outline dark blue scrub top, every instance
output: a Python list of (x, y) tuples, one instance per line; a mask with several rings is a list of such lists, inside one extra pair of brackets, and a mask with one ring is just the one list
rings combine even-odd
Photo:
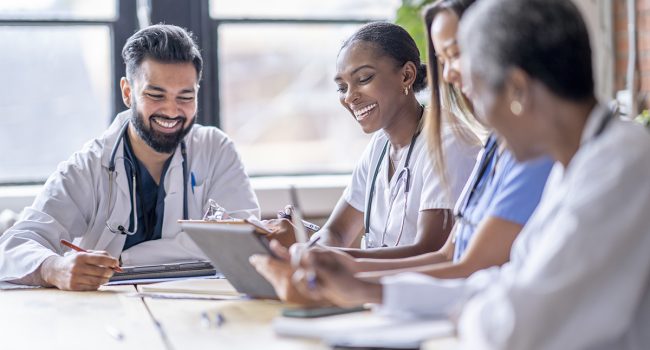
[[(136, 181), (137, 185), (136, 202), (138, 218), (138, 225), (137, 230), (134, 235), (128, 235), (124, 245), (124, 250), (146, 241), (160, 239), (162, 235), (162, 229), (164, 213), (164, 202), (166, 194), (164, 187), (164, 179), (172, 158), (171, 155), (164, 165), (160, 181), (161, 185), (157, 184), (144, 165), (135, 155), (132, 151), (132, 147), (127, 133), (124, 138), (125, 139), (124, 150), (124, 160), (127, 178), (131, 180), (133, 170), (136, 170)], [(129, 193), (133, 196), (132, 182), (128, 180), (129, 186)], [(133, 222), (131, 219), (129, 231), (133, 230)], [(136, 168), (132, 169), (131, 164)]]

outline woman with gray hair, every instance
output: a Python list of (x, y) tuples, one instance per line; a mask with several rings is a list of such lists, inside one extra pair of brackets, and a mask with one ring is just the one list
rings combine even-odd
[(650, 138), (641, 126), (616, 119), (610, 111), (595, 99), (589, 39), (585, 24), (574, 4), (565, 0), (483, 0), (461, 21), (460, 44), (466, 59), (462, 65), (462, 71), (476, 107), (507, 141), (510, 148), (520, 161), (546, 153), (556, 160), (540, 205), (514, 244), (510, 263), (497, 273), (487, 289), (472, 299), (465, 307), (460, 323), (461, 334), (471, 348), (546, 349), (647, 349), (650, 345), (650, 253), (650, 216), (646, 215), (650, 204), (650, 187), (646, 182), (650, 175)]
[[(444, 281), (413, 273), (384, 278), (381, 286), (366, 294), (388, 312), (426, 316), (436, 315), (462, 304), (458, 332), (463, 349), (647, 349), (650, 344), (650, 259), (650, 216), (646, 214), (650, 203), (650, 187), (645, 183), (650, 175), (650, 137), (641, 126), (619, 120), (595, 98), (588, 32), (578, 9), (569, 0), (481, 0), (462, 18), (460, 32), (461, 67), (464, 91), (471, 96), (476, 111), (505, 138), (516, 158), (521, 161), (548, 154), (556, 161), (539, 206), (514, 243), (510, 262), (501, 267), (479, 271), (466, 280)], [(318, 287), (344, 283), (351, 289), (350, 279), (328, 261), (320, 261), (326, 255), (310, 254), (303, 259), (303, 267), (316, 272)]]

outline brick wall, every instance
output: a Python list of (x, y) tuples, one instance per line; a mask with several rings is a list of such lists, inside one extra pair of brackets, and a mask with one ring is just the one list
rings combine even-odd
[[(649, 104), (648, 97), (650, 94), (650, 0), (636, 0), (637, 44), (638, 81), (636, 82), (636, 86), (639, 90), (639, 97), (642, 101), (639, 110), (648, 108)], [(614, 15), (615, 65), (615, 90), (621, 90), (625, 88), (626, 84), (626, 77), (628, 50), (627, 25), (627, 0), (613, 0), (614, 4)]]

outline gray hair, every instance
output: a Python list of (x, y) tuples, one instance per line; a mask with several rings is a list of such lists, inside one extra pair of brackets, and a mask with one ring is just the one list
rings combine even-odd
[(480, 0), (467, 12), (462, 21), (459, 31), (459, 43), (462, 51), (470, 60), (471, 71), (481, 77), (494, 89), (501, 89), (510, 69), (515, 67), (521, 69), (534, 79), (540, 81), (556, 95), (570, 100), (581, 101), (594, 96), (594, 85), (591, 56), (591, 50), (587, 28), (577, 7), (569, 0)]

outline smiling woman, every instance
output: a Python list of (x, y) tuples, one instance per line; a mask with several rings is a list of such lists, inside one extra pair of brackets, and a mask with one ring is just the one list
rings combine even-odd
[[(416, 44), (404, 29), (394, 24), (375, 22), (364, 26), (345, 41), (338, 55), (335, 80), (338, 87), (340, 103), (359, 124), (365, 133), (374, 133), (353, 173), (352, 179), (324, 227), (317, 234), (321, 244), (342, 248), (334, 251), (345, 257), (341, 250), (356, 258), (379, 258), (383, 259), (408, 257), (438, 250), (446, 240), (452, 226), (451, 209), (473, 167), (478, 149), (478, 139), (473, 137), (471, 142), (451, 131), (444, 133), (442, 146), (449, 159), (444, 174), (450, 181), (446, 184), (434, 169), (434, 164), (429, 155), (425, 133), (421, 133), (425, 108), (419, 104), (413, 93), (426, 85), (425, 73)], [(304, 302), (289, 281), (293, 272), (288, 262), (257, 255), (251, 262), (275, 287), (281, 298), (297, 302)], [(293, 229), (287, 220), (279, 222), (279, 230), (287, 234)], [(363, 232), (362, 249), (353, 244)], [(283, 256), (281, 247), (274, 244), (277, 256)]]
[(445, 146), (457, 161), (448, 170), (448, 177), (452, 179), (451, 190), (447, 191), (440, 178), (432, 172), (433, 165), (426, 151), (425, 136), (421, 134), (424, 110), (413, 94), (426, 87), (426, 67), (421, 63), (418, 49), (410, 35), (401, 26), (377, 22), (366, 25), (345, 41), (338, 55), (335, 81), (338, 87), (340, 102), (358, 122), (365, 133), (375, 133), (354, 173), (352, 182), (347, 188), (337, 209), (364, 220), (358, 231), (349, 229), (335, 230), (342, 225), (336, 222), (336, 212), (325, 227), (334, 231), (322, 233), (328, 240), (348, 247), (362, 228), (365, 234), (361, 244), (368, 248), (393, 248), (377, 250), (349, 251), (352, 255), (384, 257), (407, 256), (436, 249), (442, 245), (451, 225), (445, 219), (472, 167), (476, 150), (472, 145), (456, 139), (450, 133)]
[[(419, 51), (412, 38), (403, 28), (390, 23), (376, 22), (365, 25), (344, 42), (337, 57), (335, 81), (338, 88), (340, 103), (358, 123), (363, 132), (374, 134), (354, 172), (351, 181), (329, 219), (319, 234), (324, 244), (341, 247), (354, 256), (386, 258), (409, 256), (438, 249), (445, 241), (451, 227), (450, 212), (474, 164), (478, 146), (455, 137), (451, 132), (446, 135), (444, 146), (451, 160), (446, 172), (451, 184), (449, 190), (434, 171), (432, 162), (428, 155), (425, 137), (421, 132), (425, 108), (419, 104), (413, 93), (426, 87), (426, 68), (421, 64)], [(375, 249), (359, 249), (353, 245), (363, 232), (362, 248), (379, 248)]]

